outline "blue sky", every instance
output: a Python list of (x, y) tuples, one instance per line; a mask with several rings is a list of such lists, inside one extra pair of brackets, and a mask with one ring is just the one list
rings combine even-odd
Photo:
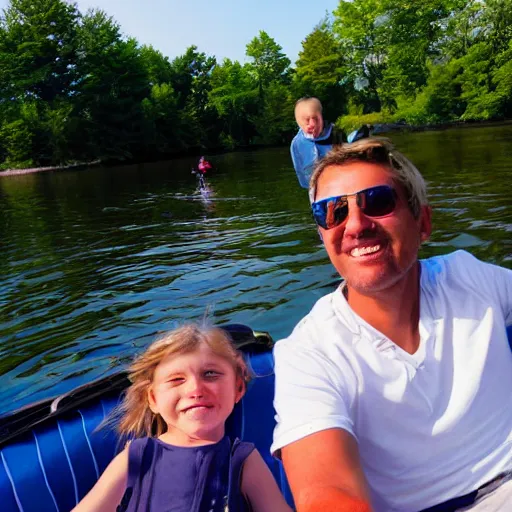
[[(278, 42), (294, 64), (301, 47), (301, 42), (327, 12), (331, 12), (338, 6), (338, 0), (126, 0), (77, 0), (78, 8), (83, 12), (92, 7), (103, 9), (119, 23), (124, 34), (134, 36), (141, 44), (151, 44), (171, 59), (183, 53), (189, 45), (196, 44), (200, 50), (215, 56), (220, 60), (224, 57), (244, 61), (246, 44), (263, 29)], [(4, 9), (8, 4), (8, 0), (0, 0), (0, 9)]]

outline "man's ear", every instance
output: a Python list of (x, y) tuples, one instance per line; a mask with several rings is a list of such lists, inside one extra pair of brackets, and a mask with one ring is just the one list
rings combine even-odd
[(432, 231), (432, 209), (429, 205), (425, 205), (421, 207), (420, 218), (420, 233), (421, 241), (424, 242), (429, 239)]

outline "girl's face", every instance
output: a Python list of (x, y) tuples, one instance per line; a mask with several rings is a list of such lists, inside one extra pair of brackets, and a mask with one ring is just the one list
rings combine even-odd
[(193, 352), (177, 355), (171, 355), (162, 360), (155, 370), (153, 382), (148, 391), (149, 404), (152, 411), (161, 415), (168, 427), (168, 431), (162, 436), (162, 440), (179, 446), (196, 445), (219, 441), (224, 436), (225, 422), (244, 392), (244, 384), (241, 378), (236, 376), (234, 368), (228, 361), (214, 353), (208, 345), (203, 343)]

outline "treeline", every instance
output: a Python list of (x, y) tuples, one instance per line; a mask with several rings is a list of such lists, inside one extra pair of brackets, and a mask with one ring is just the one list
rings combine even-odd
[(306, 94), (321, 97), (327, 117), (348, 131), (362, 122), (398, 122), (421, 124), (457, 120), (478, 120), (510, 117), (512, 109), (512, 0), (365, 0), (341, 1), (333, 14), (318, 24), (305, 40), (294, 68), (274, 38), (262, 31), (246, 46), (247, 64), (225, 59), (222, 63), (193, 46), (172, 61), (150, 46), (140, 45), (135, 39), (123, 36), (119, 25), (102, 10), (91, 10), (84, 14), (64, 0), (12, 0), (0, 19), (0, 169), (61, 164), (77, 161), (151, 159), (194, 149), (232, 148), (257, 144), (288, 143), (296, 129), (293, 117), (294, 100)]
[(347, 116), (337, 121), (342, 127), (349, 128), (363, 121), (369, 122), (404, 121), (412, 125), (457, 121), (476, 121), (507, 118), (512, 116), (512, 0), (355, 0), (350, 2), (342, 0), (334, 14), (332, 31), (344, 60), (345, 70), (342, 80), (354, 86), (348, 93)]

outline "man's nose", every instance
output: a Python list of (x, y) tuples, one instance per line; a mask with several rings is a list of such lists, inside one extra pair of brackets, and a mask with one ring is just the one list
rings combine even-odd
[(362, 233), (367, 232), (373, 228), (374, 224), (373, 220), (371, 218), (364, 214), (363, 210), (358, 206), (355, 197), (351, 197), (349, 200), (349, 209), (347, 219), (345, 225), (344, 236), (348, 236), (353, 238), (357, 238), (361, 237)]

